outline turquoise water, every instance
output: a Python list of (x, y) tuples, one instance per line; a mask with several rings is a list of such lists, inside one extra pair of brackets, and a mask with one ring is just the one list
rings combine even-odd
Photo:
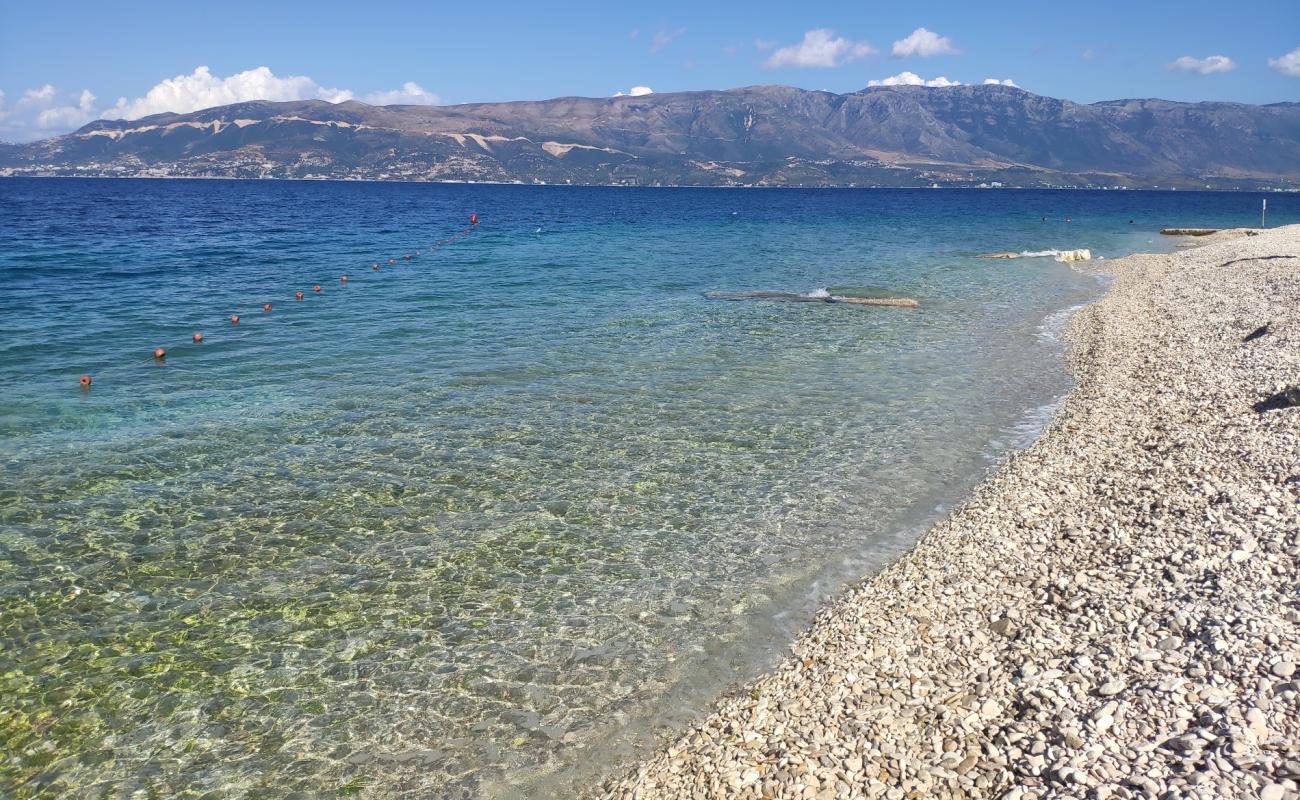
[[(148, 796), (547, 796), (570, 793), (701, 709), (718, 690), (766, 665), (829, 592), (891, 558), (1025, 434), (1070, 384), (1061, 364), (1060, 312), (1097, 296), (1098, 282), (1048, 258), (994, 261), (972, 258), (981, 251), (1087, 247), (1106, 257), (1171, 246), (1153, 233), (1164, 225), (1251, 224), (1257, 195), (1125, 192), (681, 190), (212, 181), (0, 180), (0, 635), (0, 796)], [(918, 309), (706, 299), (705, 291), (817, 291), (917, 298)], [(1276, 196), (1271, 221), (1300, 220), (1294, 197)], [(473, 213), (483, 221), (468, 235), (433, 251)]]

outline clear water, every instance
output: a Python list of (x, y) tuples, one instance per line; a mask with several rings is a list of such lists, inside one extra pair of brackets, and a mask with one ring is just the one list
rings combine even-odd
[[(574, 792), (771, 660), (826, 594), (892, 557), (979, 477), (998, 448), (1017, 442), (1069, 384), (1060, 361), (1060, 311), (1096, 296), (1098, 283), (1050, 259), (977, 260), (979, 251), (1086, 247), (1106, 256), (1171, 246), (1153, 233), (1164, 224), (1250, 224), (1257, 195), (1125, 192), (682, 190), (211, 181), (0, 180), (0, 795), (141, 796), (549, 796)], [(920, 309), (705, 299), (704, 291), (816, 291), (917, 297)], [(471, 211), (484, 221), (471, 235), (430, 253), (429, 246), (462, 228)], [(1276, 196), (1272, 221), (1300, 220), (1296, 197)]]

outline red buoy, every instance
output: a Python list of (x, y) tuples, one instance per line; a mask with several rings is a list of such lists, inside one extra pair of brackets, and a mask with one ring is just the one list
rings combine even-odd
[(240, 319), (239, 315), (231, 315), (230, 320), (232, 324), (238, 324)]
[(200, 332), (195, 332), (192, 338), (195, 343), (201, 343), (203, 340), (203, 334)]
[(153, 350), (153, 356), (157, 359), (162, 360), (166, 355), (166, 350), (160, 347)]
[(303, 299), (304, 295), (302, 291), (297, 291), (295, 294), (295, 299), (300, 301)]
[(345, 274), (341, 276), (341, 283), (346, 284), (348, 281), (348, 276)]
[(478, 219), (476, 213), (472, 213), (469, 218), (471, 224), (476, 225), (478, 224)]
[(92, 382), (91, 376), (87, 375), (80, 375), (79, 382), (80, 386), (84, 389), (89, 388)]
[(322, 291), (321, 285), (317, 284), (312, 288), (314, 288), (314, 292), (319, 293)]
[(270, 303), (264, 303), (263, 308), (264, 312), (270, 312), (272, 309), (272, 304)]

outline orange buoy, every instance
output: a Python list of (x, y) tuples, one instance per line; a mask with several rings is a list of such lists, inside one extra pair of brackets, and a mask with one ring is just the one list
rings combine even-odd
[(166, 355), (166, 350), (160, 347), (153, 350), (153, 356), (157, 359), (162, 360)]
[(300, 301), (303, 299), (304, 295), (302, 291), (297, 291), (295, 294), (295, 299)]
[(264, 303), (263, 308), (264, 312), (270, 312), (272, 309), (272, 304), (270, 303)]
[(478, 224), (478, 219), (476, 213), (472, 213), (469, 218), (471, 224), (476, 225)]
[(230, 320), (232, 324), (238, 324), (240, 319), (239, 315), (231, 315)]
[(314, 288), (314, 292), (319, 293), (322, 291), (321, 285), (317, 284), (312, 288)]
[(79, 379), (79, 385), (84, 389), (89, 388), (92, 382), (91, 376), (87, 375), (81, 375)]
[(203, 340), (203, 334), (200, 332), (195, 332), (192, 338), (195, 343), (201, 343)]
[(345, 274), (341, 276), (341, 283), (346, 284), (348, 281), (348, 276)]

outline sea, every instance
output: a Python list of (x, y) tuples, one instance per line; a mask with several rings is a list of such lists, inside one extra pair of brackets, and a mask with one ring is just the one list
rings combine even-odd
[[(1099, 297), (1105, 285), (1052, 252), (1087, 247), (1094, 259), (1175, 248), (1161, 227), (1257, 225), (1263, 194), (1171, 191), (618, 188), (338, 182), (49, 179), (0, 179), (0, 761), (0, 795), (8, 797), (554, 797), (578, 794), (709, 708), (716, 696), (773, 664), (826, 598), (895, 558), (1009, 453), (1032, 440), (1071, 385), (1061, 332), (1070, 311)], [(1269, 194), (1269, 225), (1300, 221), (1300, 195)], [(915, 298), (915, 309), (824, 302), (826, 296)], [(720, 300), (709, 292), (774, 292), (777, 296)], [(986, 250), (1033, 253), (1011, 261), (976, 258)]]

